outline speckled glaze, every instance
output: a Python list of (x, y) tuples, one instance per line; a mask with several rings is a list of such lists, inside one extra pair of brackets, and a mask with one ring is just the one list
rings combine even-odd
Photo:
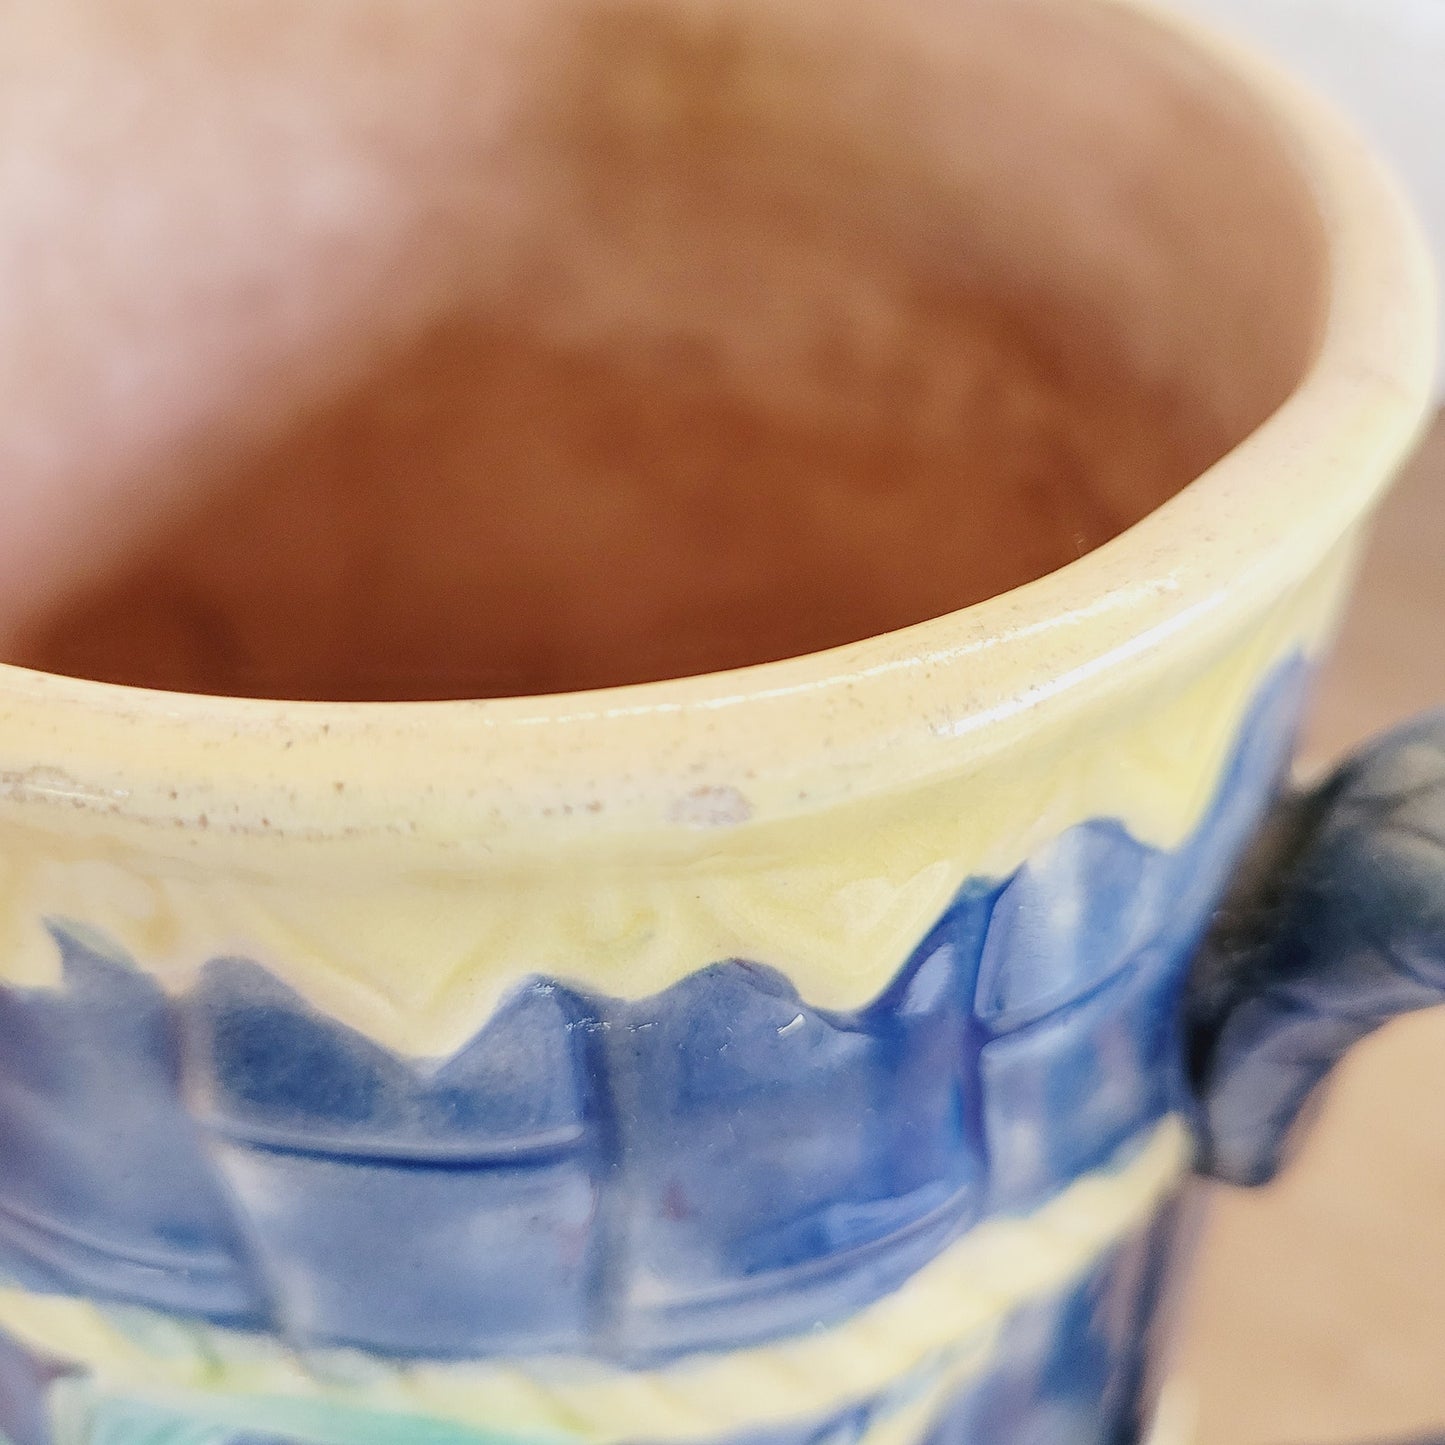
[(1148, 1436), (1192, 1166), (1251, 1183), (1273, 1173), (1294, 1116), (1341, 1048), (1392, 1012), (1433, 1002), (1445, 989), (1440, 727), (1406, 733), (1275, 819), (1215, 933), (1210, 922), (1283, 786), (1312, 668), (1343, 598), (1365, 519), (1410, 443), (1430, 393), (1429, 278), (1397, 198), (1335, 121), (1253, 62), (1194, 39), (1271, 107), (1310, 186), (1329, 241), (1330, 312), (1316, 361), (1285, 406), (1207, 474), (1115, 541), (1032, 585), (940, 620), (819, 655), (687, 680), (545, 698), (433, 704), (284, 704), (149, 693), (0, 667), (0, 1435), (12, 1445), (916, 1445), (1136, 1445)]

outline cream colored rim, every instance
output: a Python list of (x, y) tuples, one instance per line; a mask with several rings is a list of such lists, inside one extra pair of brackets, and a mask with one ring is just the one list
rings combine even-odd
[(676, 681), (549, 697), (420, 704), (293, 704), (148, 692), (0, 666), (0, 816), (103, 812), (140, 824), (321, 839), (428, 840), (463, 858), (595, 843), (615, 847), (622, 835), (692, 837), (698, 828), (786, 818), (969, 768), (1031, 731), (1047, 702), (1049, 718), (1138, 678), (1168, 648), (1173, 656), (1207, 646), (1310, 573), (1379, 496), (1413, 440), (1430, 400), (1434, 311), (1430, 266), (1408, 210), (1359, 141), (1331, 112), (1255, 57), (1136, 0), (1096, 0), (1138, 13), (1213, 59), (1266, 108), (1312, 192), (1327, 233), (1330, 295), (1325, 339), (1302, 385), (1267, 423), (1175, 498), (1108, 545), (1032, 584), (938, 620), (804, 658)]

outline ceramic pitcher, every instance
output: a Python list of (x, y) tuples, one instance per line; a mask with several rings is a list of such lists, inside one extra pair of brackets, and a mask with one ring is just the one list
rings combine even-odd
[[(1259, 63), (1132, 0), (914, 0), (791, 20), (601, 6), (607, 65), (567, 71), (576, 106), (541, 110), (522, 139), (542, 157), (524, 288), (478, 300), (529, 342), (486, 376), (501, 401), (455, 413), (488, 464), (467, 499), (372, 430), (339, 491), (289, 455), (287, 496), (225, 512), (211, 539), (152, 556), (140, 581), (93, 598), (0, 671), (0, 1437), (20, 1445), (1131, 1445), (1148, 1436), (1192, 1175), (1258, 1185), (1278, 1169), (1296, 1116), (1343, 1049), (1388, 1017), (1445, 997), (1445, 722), (1407, 726), (1307, 793), (1288, 791), (1294, 736), (1374, 507), (1416, 434), (1430, 396), (1430, 280), (1409, 216), (1368, 155), (1332, 115)], [(321, 561), (355, 523), (368, 537), (359, 574)], [(304, 489), (326, 524), (299, 534), (287, 508)], [(786, 443), (737, 419), (787, 413)]]

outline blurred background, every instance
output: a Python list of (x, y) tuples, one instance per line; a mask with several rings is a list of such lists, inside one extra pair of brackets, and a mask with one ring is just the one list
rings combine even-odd
[[(1351, 1056), (1298, 1163), (1275, 1187), (1258, 1194), (1218, 1190), (1185, 1330), (1180, 1409), (1197, 1417), (1197, 1445), (1343, 1445), (1445, 1432), (1445, 1011), (1439, 1010), (1388, 1027)], [(1408, 186), (1445, 267), (1445, 0), (1174, 0), (1178, 7), (1266, 49), (1348, 110)], [(1445, 428), (1439, 419), (1417, 462), (1382, 514), (1357, 598), (1318, 697), (1304, 765), (1315, 770), (1378, 729), (1445, 700)]]
[[(1445, 0), (1169, 0), (1176, 9), (1236, 35), (1273, 56), (1344, 108), (1406, 183), (1439, 255), (1445, 261), (1445, 96)], [(1441, 316), (1445, 321), (1445, 298), (1443, 294)]]

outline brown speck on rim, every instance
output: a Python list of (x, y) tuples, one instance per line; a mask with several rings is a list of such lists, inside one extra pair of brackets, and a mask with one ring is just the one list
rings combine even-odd
[(198, 825), (201, 829), (205, 829), (209, 828), (209, 819), (208, 815), (203, 813), (199, 815), (197, 821)]
[(334, 791), (339, 794), (345, 791), (345, 781), (337, 779), (334, 783)]
[(700, 786), (676, 801), (669, 812), (669, 821), (689, 827), (726, 827), (746, 823), (752, 816), (752, 804), (735, 786)]

